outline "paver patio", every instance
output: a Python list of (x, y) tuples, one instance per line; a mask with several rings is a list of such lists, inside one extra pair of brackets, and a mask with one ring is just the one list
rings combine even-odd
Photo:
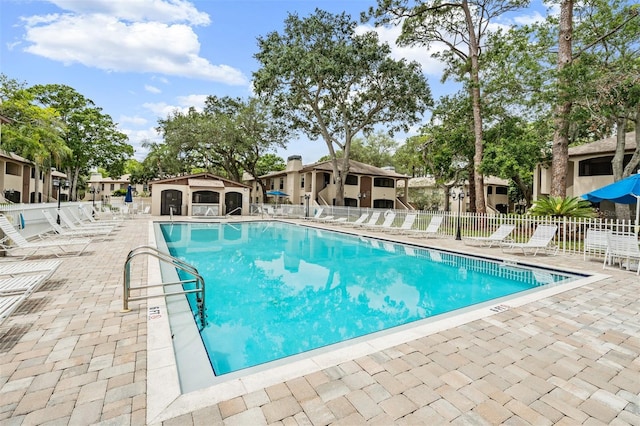
[[(607, 268), (609, 278), (517, 307), (505, 308), (488, 317), (459, 326), (200, 409), (164, 421), (163, 425), (356, 424), (601, 424), (640, 425), (640, 281), (634, 273)], [(121, 314), (122, 265), (129, 250), (148, 241), (147, 219), (132, 219), (108, 240), (93, 242), (83, 256), (66, 258), (49, 281), (0, 326), (0, 425), (66, 424), (146, 425), (147, 345), (147, 304), (134, 301), (131, 313)], [(601, 262), (563, 255), (525, 259), (552, 265), (602, 273)], [(430, 239), (426, 244), (501, 256), (499, 249), (470, 248), (452, 239)], [(523, 255), (506, 256), (522, 260)]]

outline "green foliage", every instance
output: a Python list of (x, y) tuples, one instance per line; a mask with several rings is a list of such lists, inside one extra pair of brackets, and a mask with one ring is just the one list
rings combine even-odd
[(123, 197), (126, 195), (127, 191), (126, 189), (116, 189), (118, 190), (114, 190), (112, 194), (113, 196), (118, 197), (122, 196)]
[[(376, 125), (383, 124), (389, 132), (399, 130), (408, 131), (408, 126), (419, 121), (432, 100), (429, 88), (418, 63), (392, 59), (390, 47), (386, 44), (381, 44), (375, 32), (356, 33), (357, 23), (344, 13), (336, 15), (317, 9), (314, 14), (304, 19), (292, 14), (287, 17), (283, 34), (274, 32), (258, 39), (259, 51), (255, 56), (262, 66), (254, 75), (254, 87), (259, 96), (267, 98), (274, 107), (274, 113), (293, 129), (305, 133), (312, 141), (321, 138), (327, 146), (338, 186), (336, 204), (343, 205), (343, 181), (340, 176), (348, 174), (352, 140), (360, 132), (368, 134), (374, 131)], [(338, 151), (342, 151), (342, 159), (338, 162)]]
[(413, 188), (409, 188), (409, 192), (408, 197), (409, 201), (413, 204), (416, 209), (421, 210), (439, 210), (442, 203), (444, 199), (444, 195), (440, 192), (432, 189)]
[(257, 176), (263, 175), (272, 172), (280, 171), (285, 170), (286, 166), (285, 160), (274, 154), (269, 153), (261, 156), (258, 160), (256, 164), (256, 170)]
[(528, 213), (535, 216), (571, 217), (589, 218), (597, 217), (597, 212), (591, 207), (591, 203), (579, 197), (560, 197), (550, 196), (544, 198), (538, 199), (533, 207), (529, 211)]
[(88, 99), (69, 86), (57, 84), (37, 85), (27, 89), (33, 98), (36, 105), (55, 110), (59, 116), (64, 128), (62, 138), (70, 153), (61, 163), (66, 172), (72, 185), (70, 191), (72, 199), (76, 199), (80, 177), (87, 174), (91, 168), (102, 167), (106, 169), (111, 176), (119, 176), (123, 174), (125, 161), (133, 155), (133, 147), (127, 143), (127, 136), (119, 131), (110, 116), (105, 114)]
[(288, 134), (287, 129), (272, 115), (270, 106), (257, 99), (243, 100), (239, 98), (208, 96), (204, 111), (200, 112), (191, 107), (187, 113), (175, 112), (165, 119), (159, 121), (158, 131), (164, 136), (164, 143), (158, 144), (149, 142), (143, 146), (150, 148), (149, 154), (143, 163), (144, 169), (159, 176), (189, 172), (196, 169), (210, 172), (240, 182), (244, 171), (256, 176), (260, 175), (262, 165), (260, 161), (273, 148), (283, 146)]

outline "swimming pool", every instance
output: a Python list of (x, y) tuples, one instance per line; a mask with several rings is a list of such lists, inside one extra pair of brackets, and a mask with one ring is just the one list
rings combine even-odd
[(491, 260), (279, 222), (252, 222), (231, 224), (162, 224), (161, 229), (170, 253), (196, 266), (207, 282), (207, 326), (200, 334), (216, 375), (222, 375), (355, 338), (509, 295), (583, 277), (562, 272), (531, 268)]

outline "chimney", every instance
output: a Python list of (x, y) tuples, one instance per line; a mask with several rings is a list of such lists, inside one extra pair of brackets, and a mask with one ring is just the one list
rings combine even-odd
[(302, 169), (302, 157), (299, 155), (293, 155), (288, 157), (287, 162), (286, 171), (298, 171)]

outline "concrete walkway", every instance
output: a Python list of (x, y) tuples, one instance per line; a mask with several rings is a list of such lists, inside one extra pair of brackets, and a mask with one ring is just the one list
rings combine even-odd
[[(163, 425), (218, 424), (232, 425), (423, 424), (601, 424), (640, 425), (640, 279), (634, 273), (607, 269), (607, 279), (515, 308), (508, 308), (487, 317), (369, 355), (167, 420)], [(129, 250), (148, 241), (147, 219), (132, 219), (105, 241), (93, 242), (84, 256), (66, 258), (55, 274), (0, 327), (0, 425), (71, 424), (146, 425), (146, 360), (147, 312), (145, 303), (135, 302), (131, 313), (121, 314), (122, 266)], [(601, 261), (583, 261), (581, 256), (527, 257), (527, 261), (602, 273)], [(469, 248), (454, 240), (432, 239), (427, 244), (501, 256), (500, 250)], [(144, 265), (137, 265), (134, 279), (145, 279)]]

